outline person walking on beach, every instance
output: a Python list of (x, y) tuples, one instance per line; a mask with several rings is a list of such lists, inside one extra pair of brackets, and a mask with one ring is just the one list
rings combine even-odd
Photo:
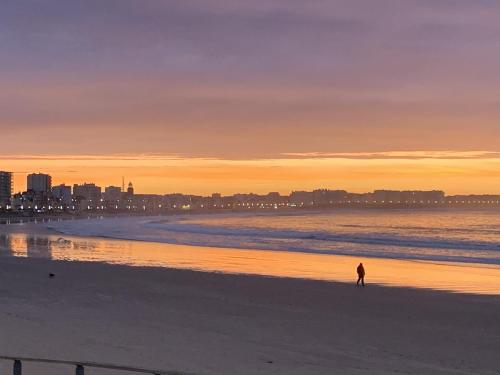
[(362, 263), (360, 263), (357, 268), (357, 272), (358, 276), (357, 285), (356, 283), (357, 287), (361, 281), (363, 287), (364, 285), (365, 287), (364, 279), (365, 275), (365, 271), (364, 267)]

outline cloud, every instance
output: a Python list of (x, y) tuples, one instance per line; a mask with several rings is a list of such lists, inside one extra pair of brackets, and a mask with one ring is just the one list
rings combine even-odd
[(69, 154), (20, 154), (16, 155), (0, 154), (0, 161), (32, 161), (36, 163), (51, 162), (71, 164), (72, 162), (81, 163), (122, 166), (132, 165), (157, 166), (185, 163), (193, 164), (216, 163), (222, 164), (229, 163), (258, 163), (262, 162), (274, 164), (285, 163), (295, 160), (297, 161), (310, 159), (314, 161), (319, 159), (328, 160), (342, 159), (351, 160), (456, 160), (477, 160), (500, 159), (500, 151), (457, 151), (445, 150), (443, 151), (403, 151), (330, 153), (326, 152), (286, 153), (273, 156), (258, 157), (246, 159), (240, 158), (230, 158), (200, 157), (178, 154), (154, 154), (150, 153), (132, 154), (95, 154), (91, 155)]
[(401, 159), (410, 160), (433, 159), (453, 160), (468, 159), (500, 159), (500, 152), (494, 151), (389, 151), (385, 152), (371, 152), (349, 153), (305, 152), (307, 153), (285, 153), (284, 156), (288, 157), (307, 158), (344, 159)]
[(237, 158), (265, 158), (287, 153), (378, 152), (387, 150), (494, 149), (498, 146), (500, 111), (498, 100), (500, 89), (498, 36), (500, 32), (500, 4), (494, 1), (350, 0), (321, 1), (245, 0), (92, 0), (58, 1), (4, 1), (0, 15), (0, 128), (3, 139), (3, 152), (12, 153), (157, 153), (204, 157)]

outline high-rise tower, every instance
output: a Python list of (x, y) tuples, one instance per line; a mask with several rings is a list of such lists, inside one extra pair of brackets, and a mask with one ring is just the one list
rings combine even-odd
[(12, 194), (12, 173), (10, 172), (6, 172), (0, 171), (0, 208), (5, 208), (8, 204), (9, 206), (11, 198)]
[(42, 193), (47, 195), (51, 192), (52, 184), (52, 179), (50, 175), (39, 173), (36, 173), (27, 175), (27, 187), (28, 191), (30, 191), (38, 193)]

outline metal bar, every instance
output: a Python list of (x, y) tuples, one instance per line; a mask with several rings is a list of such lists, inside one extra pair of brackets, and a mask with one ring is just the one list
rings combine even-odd
[(21, 361), (16, 359), (15, 361), (14, 359), (13, 370), (13, 375), (22, 375), (22, 365)]
[[(131, 372), (155, 375), (194, 375), (189, 373), (172, 370), (154, 370), (136, 367), (130, 367), (113, 364), (90, 362), (86, 362), (70, 361), (41, 358), (18, 357), (6, 356), (0, 356), (0, 360), (7, 360), (14, 361), (14, 375), (22, 375), (22, 367), (21, 362), (32, 362), (39, 363), (56, 364), (86, 367), (107, 369), (127, 372)], [(19, 373), (15, 372), (17, 368), (18, 365)]]
[(82, 365), (79, 364), (76, 366), (75, 375), (84, 375), (84, 367)]

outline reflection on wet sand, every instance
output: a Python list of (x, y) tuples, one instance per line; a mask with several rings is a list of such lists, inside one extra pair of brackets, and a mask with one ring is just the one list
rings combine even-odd
[(27, 237), (26, 242), (27, 256), (31, 258), (45, 258), (50, 259), (52, 258), (51, 253), (51, 243), (48, 237), (42, 236), (43, 237), (35, 236)]
[(9, 234), (5, 234), (1, 233), (0, 236), (0, 254), (8, 254), (14, 256), (23, 257), (27, 257), (27, 249), (28, 247), (27, 242), (29, 237), (25, 235)]
[(9, 218), (0, 218), (0, 225), (24, 224), (30, 223), (35, 224), (42, 223), (59, 222), (64, 220), (68, 220), (74, 219), (74, 217), (66, 218), (54, 217), (56, 218), (34, 217), (13, 217)]
[(388, 259), (368, 258), (256, 250), (227, 249), (96, 238), (60, 237), (49, 235), (33, 235), (21, 233), (0, 234), (0, 253), (20, 257), (27, 257), (74, 261), (93, 261), (136, 266), (170, 267), (215, 272), (240, 273), (285, 277), (292, 277), (347, 282), (355, 282), (357, 263), (364, 262), (367, 271), (366, 282), (374, 284), (413, 287), (482, 294), (493, 294), (500, 295), (500, 266), (463, 263), (435, 263), (423, 261), (411, 261)]
[(12, 245), (11, 238), (11, 236), (6, 234), (0, 233), (0, 249), (11, 249)]

